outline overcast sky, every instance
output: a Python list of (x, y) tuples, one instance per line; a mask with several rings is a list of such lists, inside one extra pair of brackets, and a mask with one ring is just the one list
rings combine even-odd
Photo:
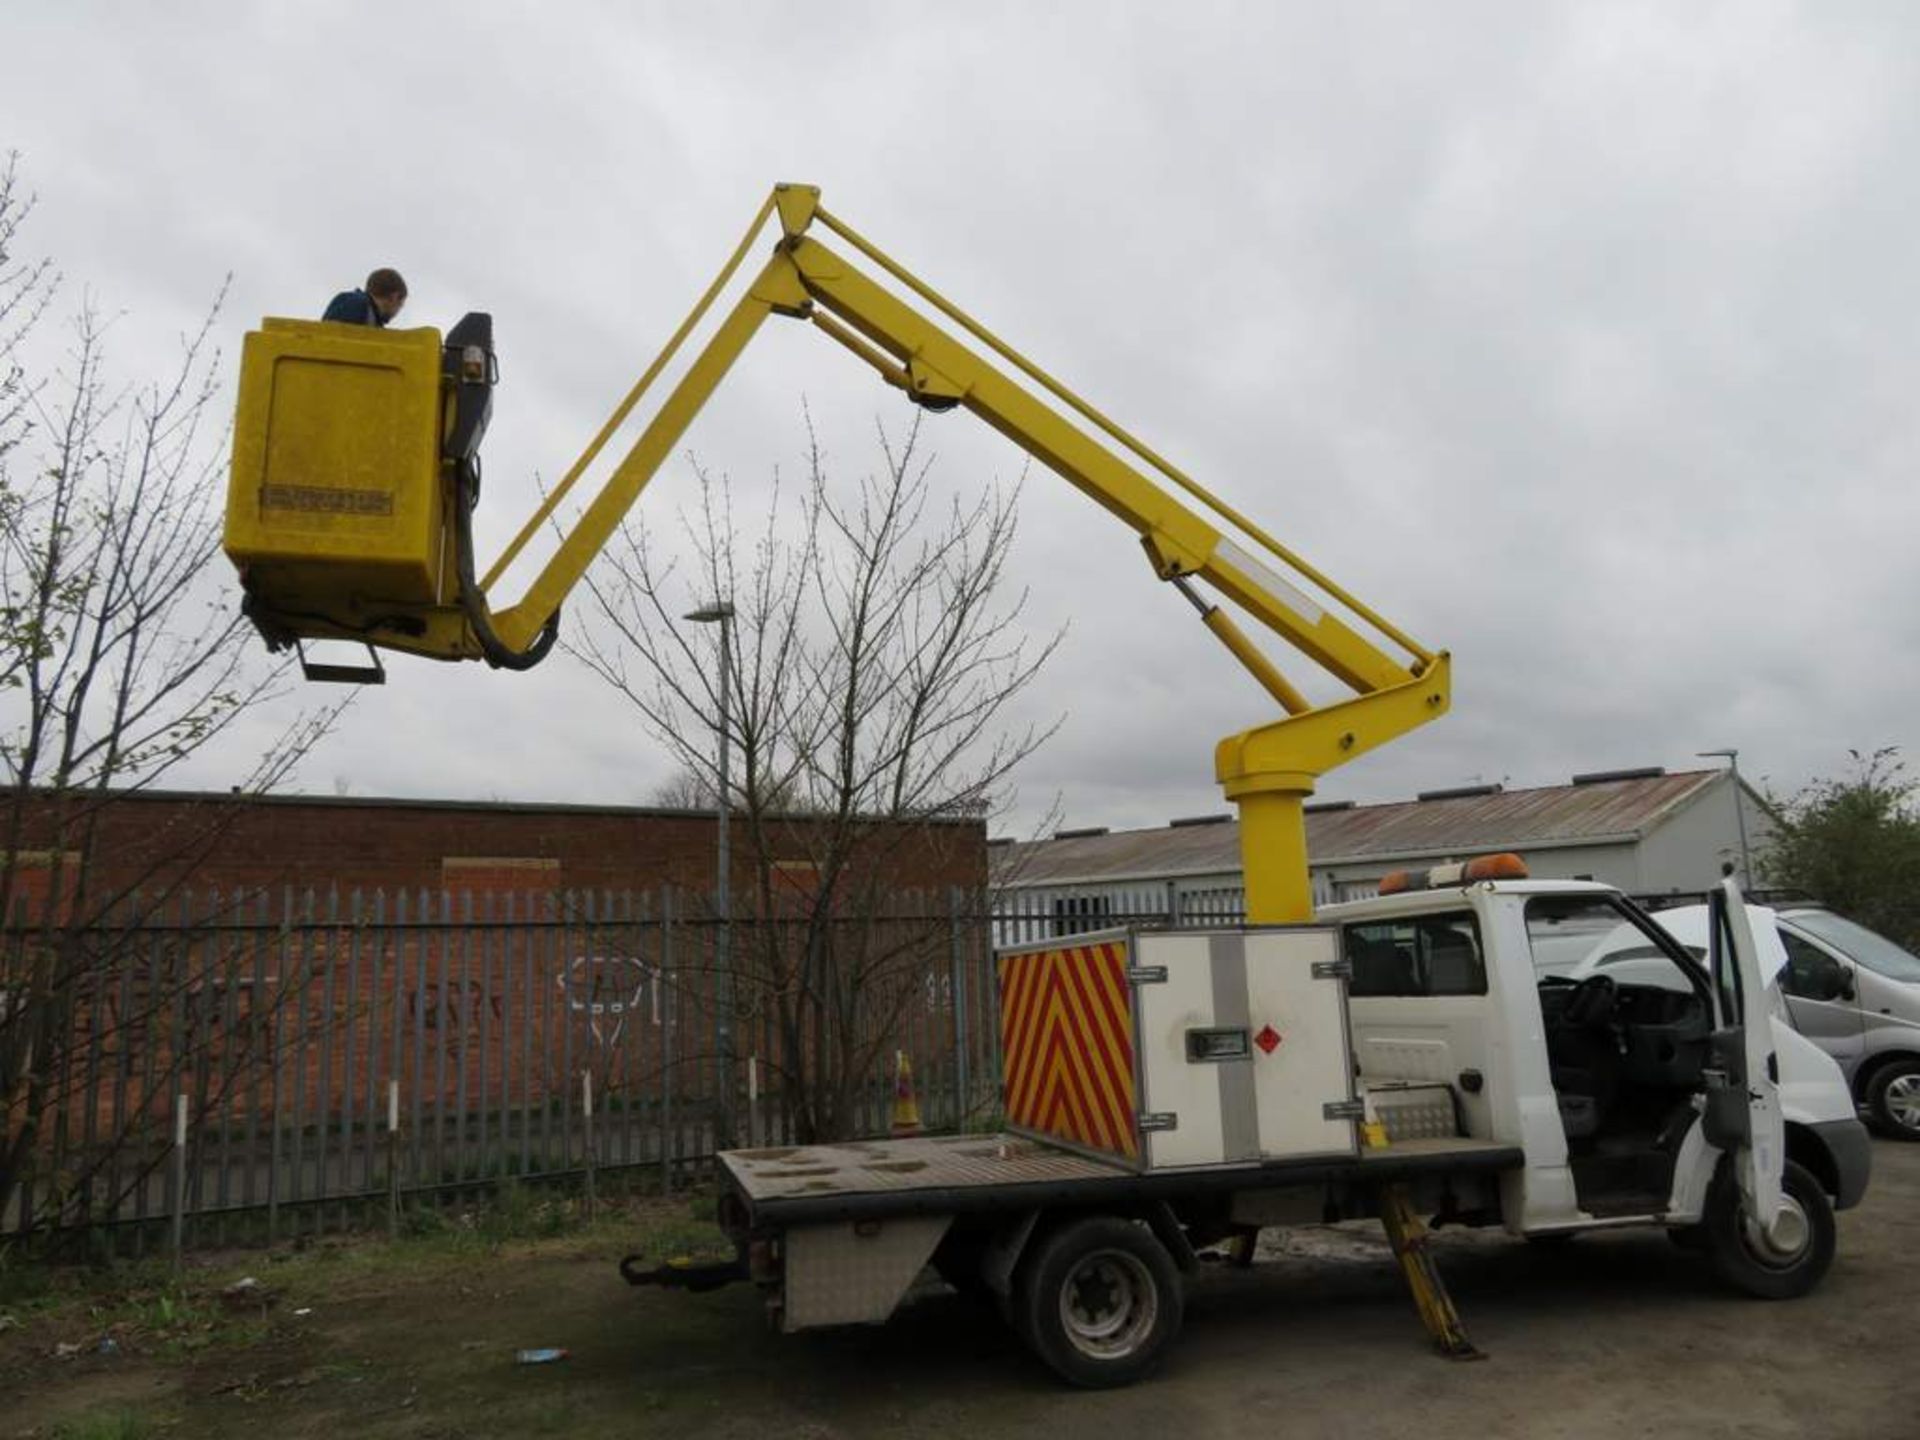
[[(0, 148), (17, 148), (41, 203), (26, 240), (124, 318), (115, 339), (126, 372), (157, 369), (230, 271), (227, 348), (262, 314), (312, 314), (377, 263), (405, 271), (415, 325), (491, 310), (503, 359), (478, 546), (490, 556), (533, 504), (534, 476), (562, 471), (704, 286), (772, 181), (817, 182), (833, 210), (1424, 641), (1455, 655), (1454, 714), (1326, 779), (1327, 798), (1383, 799), (1480, 779), (1524, 786), (1737, 745), (1743, 770), (1783, 789), (1843, 767), (1847, 747), (1920, 746), (1919, 487), (1920, 11), (1909, 5), (947, 4), (122, 4), (13, 0), (0, 33)], [(1224, 808), (1211, 777), (1214, 740), (1267, 718), (1272, 707), (1147, 568), (1131, 535), (1047, 472), (1028, 480), (1013, 568), (1037, 633), (1071, 629), (1018, 720), (1067, 717), (1055, 740), (1023, 768), (1013, 832), (1059, 797), (1064, 824), (1133, 826)], [(632, 717), (571, 659), (521, 675), (399, 659), (300, 774), (317, 793), (643, 803), (671, 765)], [(775, 321), (686, 439), (749, 503), (802, 458), (804, 398), (837, 464), (871, 469), (875, 417), (904, 425), (909, 407), (809, 329)], [(1021, 453), (961, 412), (930, 425), (941, 477), (957, 488), (1018, 476)], [(689, 463), (677, 458), (640, 504), (663, 534), (694, 493)], [(219, 787), (247, 768), (238, 742), (184, 778)]]

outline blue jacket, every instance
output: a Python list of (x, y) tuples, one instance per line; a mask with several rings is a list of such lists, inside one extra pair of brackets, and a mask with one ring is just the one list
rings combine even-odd
[(386, 321), (379, 313), (367, 292), (361, 289), (355, 289), (337, 294), (328, 305), (322, 317), (324, 321), (384, 327)]

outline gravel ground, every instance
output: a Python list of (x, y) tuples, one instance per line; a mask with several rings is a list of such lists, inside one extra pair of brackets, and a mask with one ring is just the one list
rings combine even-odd
[[(1309, 1437), (1571, 1440), (1644, 1436), (1723, 1437), (1920, 1437), (1915, 1379), (1890, 1338), (1907, 1333), (1920, 1277), (1920, 1147), (1878, 1142), (1875, 1179), (1864, 1205), (1840, 1218), (1839, 1258), (1821, 1290), (1799, 1302), (1769, 1303), (1736, 1296), (1658, 1234), (1605, 1234), (1546, 1250), (1494, 1236), (1442, 1234), (1442, 1265), (1485, 1362), (1452, 1364), (1431, 1354), (1382, 1240), (1366, 1226), (1292, 1232), (1246, 1272), (1212, 1266), (1192, 1284), (1185, 1335), (1160, 1373), (1130, 1390), (1090, 1394), (1063, 1389), (981, 1308), (941, 1291), (914, 1301), (886, 1327), (780, 1337), (765, 1332), (756, 1295), (742, 1287), (703, 1296), (629, 1290), (613, 1273), (606, 1248), (552, 1242), (455, 1270), (355, 1268), (353, 1284), (293, 1284), (264, 1339), (178, 1358), (158, 1354), (84, 1355), (61, 1366), (17, 1354), (0, 1366), (0, 1434), (43, 1434), (111, 1406), (151, 1420), (155, 1432), (293, 1440), (302, 1436), (658, 1435), (802, 1440), (911, 1434), (984, 1440), (1274, 1432)], [(514, 1348), (566, 1346), (567, 1360), (535, 1369), (512, 1364)]]

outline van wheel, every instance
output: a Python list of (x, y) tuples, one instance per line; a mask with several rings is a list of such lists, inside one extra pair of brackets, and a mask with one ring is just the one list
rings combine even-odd
[(1769, 1299), (1795, 1298), (1810, 1292), (1826, 1273), (1835, 1254), (1836, 1234), (1831, 1202), (1814, 1175), (1795, 1162), (1787, 1161), (1782, 1180), (1786, 1232), (1778, 1246), (1752, 1234), (1743, 1217), (1739, 1188), (1730, 1166), (1723, 1165), (1713, 1183), (1705, 1224), (1709, 1254), (1722, 1279), (1754, 1296)]
[(1167, 1251), (1146, 1227), (1114, 1217), (1090, 1217), (1064, 1225), (1045, 1239), (1024, 1269), (1015, 1304), (1015, 1329), (1045, 1363), (1067, 1381), (1089, 1389), (1126, 1385), (1151, 1370), (1178, 1333), (1184, 1311), (1179, 1273)]
[(1866, 1099), (1869, 1114), (1877, 1130), (1888, 1137), (1908, 1141), (1920, 1141), (1920, 1061), (1908, 1059), (1888, 1063), (1875, 1073), (1867, 1088)]

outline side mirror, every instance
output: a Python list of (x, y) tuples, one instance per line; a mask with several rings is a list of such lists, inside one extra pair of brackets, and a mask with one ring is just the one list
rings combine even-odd
[(1827, 1001), (1854, 999), (1855, 987), (1850, 970), (1833, 959), (1825, 955), (1818, 957), (1808, 978), (1811, 982), (1809, 998)]

